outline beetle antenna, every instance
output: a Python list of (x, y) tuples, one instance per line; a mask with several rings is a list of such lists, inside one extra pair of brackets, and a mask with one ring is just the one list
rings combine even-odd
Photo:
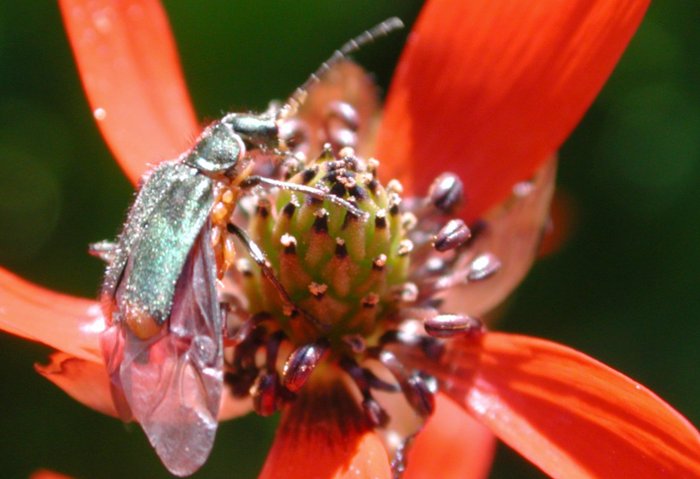
[(391, 17), (382, 22), (345, 43), (340, 49), (335, 50), (331, 56), (321, 64), (317, 70), (311, 74), (303, 84), (296, 89), (280, 109), (277, 116), (277, 120), (282, 120), (294, 115), (307, 98), (308, 94), (308, 90), (311, 86), (320, 81), (321, 77), (334, 66), (351, 54), (358, 51), (364, 46), (395, 31), (404, 28), (404, 23), (397, 17)]

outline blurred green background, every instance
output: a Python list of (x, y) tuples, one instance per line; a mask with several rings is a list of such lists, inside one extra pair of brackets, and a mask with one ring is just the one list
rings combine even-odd
[[(569, 240), (559, 252), (539, 262), (514, 298), (501, 328), (554, 339), (585, 351), (648, 385), (696, 424), (700, 424), (700, 246), (700, 46), (700, 12), (694, 2), (667, 0), (654, 3), (643, 25), (606, 88), (561, 152), (560, 185), (568, 200), (571, 225)], [(102, 275), (102, 264), (85, 254), (88, 243), (115, 235), (133, 193), (101, 140), (81, 90), (55, 2), (1, 2), (0, 11), (0, 264), (36, 282), (69, 293), (94, 298)], [(333, 49), (360, 31), (389, 16), (398, 15), (411, 24), (421, 4), (417, 1), (359, 1), (233, 2), (166, 2), (193, 98), (201, 118), (215, 118), (230, 110), (263, 109), (269, 99), (286, 97)], [(50, 468), (82, 479), (168, 476), (137, 427), (125, 425), (80, 406), (33, 371), (32, 363), (44, 361), (50, 350), (3, 334), (0, 340), (0, 476), (24, 479), (34, 468)], [(213, 454), (196, 478), (255, 478), (273, 436), (274, 421), (250, 417), (222, 424)], [(366, 49), (356, 57), (386, 87), (406, 32)], [(543, 477), (539, 472), (505, 448), (500, 448), (492, 478)]]

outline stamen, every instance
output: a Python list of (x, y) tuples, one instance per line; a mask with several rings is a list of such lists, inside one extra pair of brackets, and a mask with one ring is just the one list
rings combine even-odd
[(446, 314), (443, 314), (428, 318), (424, 322), (425, 331), (432, 336), (440, 338), (450, 338), (459, 335), (476, 333), (483, 330), (483, 324), (481, 320), (466, 315)]
[(501, 268), (501, 262), (496, 256), (490, 253), (485, 253), (478, 256), (471, 262), (467, 276), (467, 281), (481, 281), (495, 274)]
[(324, 356), (328, 349), (329, 345), (324, 341), (302, 346), (291, 353), (284, 366), (283, 373), (283, 384), (289, 391), (296, 392), (302, 388)]
[(465, 243), (471, 236), (471, 232), (464, 222), (460, 219), (452, 219), (442, 228), (434, 238), (433, 245), (436, 250), (440, 252), (444, 252), (458, 247)]
[(255, 412), (264, 417), (272, 415), (277, 411), (280, 395), (280, 383), (278, 374), (275, 372), (269, 372), (259, 375), (250, 389), (250, 393), (253, 399), (253, 405)]
[(430, 204), (444, 214), (451, 214), (463, 200), (463, 185), (458, 176), (452, 173), (443, 173), (435, 179), (429, 190), (429, 198)]

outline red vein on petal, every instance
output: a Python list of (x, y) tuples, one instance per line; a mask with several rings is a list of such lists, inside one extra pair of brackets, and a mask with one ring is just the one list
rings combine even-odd
[(464, 182), (468, 202), (465, 215), (470, 221), (507, 196), (515, 183), (526, 179), (559, 147), (578, 122), (610, 74), (646, 11), (649, 0), (541, 0), (537, 2), (514, 0), (431, 0), (425, 5), (406, 46), (390, 89), (377, 147), (377, 157), (382, 160), (387, 177), (399, 177), (407, 188), (424, 191), (436, 175), (448, 169), (460, 174)]
[(105, 323), (99, 304), (95, 301), (64, 295), (30, 283), (0, 267), (0, 330), (34, 341), (43, 343), (76, 356), (93, 362), (102, 363), (102, 356), (99, 344), (99, 334), (105, 329)]
[(60, 0), (59, 5), (89, 103), (105, 140), (129, 178), (135, 183), (150, 165), (176, 157), (190, 145), (199, 129), (186, 87), (175, 44), (165, 12), (159, 2), (154, 0), (126, 0), (118, 2), (103, 0)]
[(387, 453), (378, 436), (365, 425), (362, 413), (343, 382), (307, 384), (295, 401), (285, 410), (271, 450), (259, 478), (264, 479), (282, 478), (289, 479), (352, 479), (357, 478), (390, 479), (391, 475)]
[(555, 343), (535, 338), (489, 332), (480, 343), (466, 341), (450, 349), (443, 362), (451, 372), (442, 372), (444, 381), (452, 381), (446, 392), (465, 407), (500, 438), (552, 477), (561, 478), (597, 478), (620, 477), (649, 478), (666, 477), (700, 477), (700, 434), (685, 418), (652, 392), (629, 378), (580, 352)]

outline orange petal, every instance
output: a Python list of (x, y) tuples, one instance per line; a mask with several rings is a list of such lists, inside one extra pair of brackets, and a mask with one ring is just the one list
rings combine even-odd
[(362, 413), (344, 385), (340, 383), (311, 385), (307, 383), (297, 399), (285, 410), (271, 450), (259, 479), (302, 479), (349, 479), (358, 478), (389, 479), (391, 475), (387, 454), (378, 436), (368, 429), (362, 419)]
[(109, 378), (104, 365), (78, 358), (62, 352), (57, 352), (50, 356), (51, 362), (47, 365), (35, 365), (36, 371), (60, 388), (75, 400), (106, 415), (119, 417), (112, 399)]
[(99, 344), (99, 334), (105, 329), (105, 322), (98, 302), (57, 293), (30, 283), (0, 267), (0, 330), (28, 339), (46, 344), (77, 357), (102, 364), (102, 356)]
[(186, 87), (169, 23), (160, 2), (153, 0), (133, 0), (116, 2), (105, 0), (60, 0), (60, 5), (65, 25), (91, 109), (106, 141), (129, 178), (135, 183), (150, 164), (176, 157), (190, 145), (199, 129)]
[[(403, 479), (433, 479), (437, 477), (444, 479), (482, 479), (488, 477), (495, 450), (495, 438), (491, 432), (444, 395), (436, 395), (436, 409), (414, 441), (408, 456), (407, 469)], [(439, 474), (435, 467), (439, 465)]]
[(581, 353), (559, 344), (539, 339), (507, 334), (491, 333), (485, 335), (481, 342), (468, 340), (451, 349), (444, 358), (444, 364), (452, 371), (442, 378), (444, 384), (449, 384), (447, 393), (462, 404), (501, 439), (552, 477), (569, 479), (622, 477), (641, 478), (678, 477), (700, 477), (700, 434), (687, 420), (652, 392), (624, 375)]
[(490, 207), (506, 197), (515, 183), (528, 178), (562, 143), (580, 119), (608, 77), (640, 22), (649, 4), (649, 0), (543, 0), (535, 2), (516, 0), (431, 0), (424, 8), (403, 53), (389, 93), (384, 120), (379, 134), (377, 157), (394, 168), (383, 171), (402, 180), (405, 186), (424, 191), (436, 175), (449, 169), (459, 173), (464, 181), (468, 201), (466, 215), (469, 220), (475, 219)]
[(34, 472), (29, 476), (29, 479), (72, 479), (71, 477), (49, 470), (42, 469)]

